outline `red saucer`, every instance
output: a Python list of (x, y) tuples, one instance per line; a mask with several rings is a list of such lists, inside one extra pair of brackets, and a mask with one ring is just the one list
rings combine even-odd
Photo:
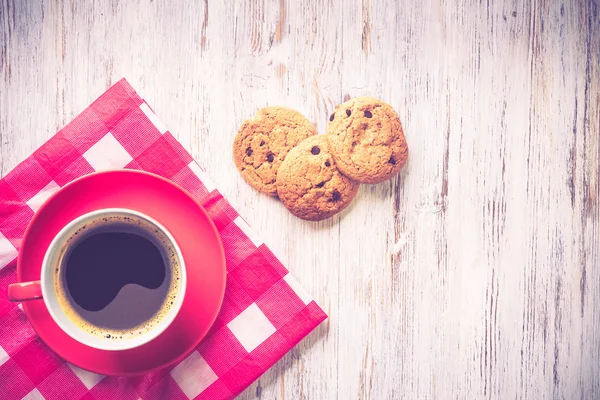
[(86, 346), (65, 334), (52, 319), (46, 308), (43, 300), (35, 300), (22, 303), (25, 311), (36, 332), (47, 345), (65, 360), (83, 369), (106, 375), (129, 375), (140, 374), (165, 367), (180, 360), (193, 350), (204, 337), (215, 320), (223, 301), (226, 278), (225, 260), (221, 240), (216, 228), (204, 209), (185, 191), (170, 181), (153, 174), (131, 170), (118, 170), (91, 174), (71, 182), (49, 198), (33, 217), (26, 231), (18, 256), (17, 275), (19, 282), (39, 280), (43, 258), (52, 239), (68, 222), (88, 212), (104, 208), (126, 208), (141, 212), (155, 219), (169, 230), (180, 247), (185, 261), (187, 276), (187, 285), (184, 301), (179, 313), (170, 327), (154, 340), (138, 348), (122, 351), (103, 351)]

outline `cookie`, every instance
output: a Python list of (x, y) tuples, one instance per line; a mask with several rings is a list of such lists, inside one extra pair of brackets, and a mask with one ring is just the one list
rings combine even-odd
[(338, 168), (343, 174), (359, 182), (373, 184), (387, 180), (399, 172), (406, 162), (408, 155), (408, 149), (401, 124), (398, 115), (390, 105), (378, 99), (370, 97), (358, 97), (339, 105), (331, 116), (327, 131), (327, 135), (331, 150)]
[(282, 202), (294, 215), (305, 220), (318, 221), (328, 218), (341, 211), (349, 205), (357, 193), (360, 184), (341, 174), (336, 167), (325, 135), (316, 135), (306, 139), (291, 150), (281, 165), (277, 177), (277, 193)]
[(252, 186), (262, 192), (272, 195), (276, 195), (276, 180), (277, 172), (281, 163), (291, 149), (303, 140), (316, 133), (314, 128), (308, 119), (298, 112), (289, 108), (271, 106), (259, 110), (255, 116), (245, 121), (240, 128), (234, 141), (233, 148), (234, 161), (243, 178)]

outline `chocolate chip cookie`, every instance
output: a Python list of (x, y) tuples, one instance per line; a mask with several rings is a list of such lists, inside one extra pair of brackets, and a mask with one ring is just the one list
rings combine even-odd
[(339, 170), (347, 176), (359, 182), (372, 184), (382, 182), (397, 174), (406, 162), (408, 155), (408, 149), (401, 124), (398, 115), (390, 105), (378, 99), (370, 97), (357, 97), (339, 105), (331, 116), (327, 131), (327, 136), (333, 156)]
[(355, 196), (359, 188), (359, 183), (350, 179), (339, 172), (334, 161), (325, 135), (315, 135), (304, 140), (290, 151), (280, 167), (277, 176), (277, 189), (278, 195), (282, 202), (294, 215), (305, 220), (318, 221), (330, 217), (346, 208)]
[(276, 176), (280, 165), (290, 150), (304, 139), (315, 134), (315, 129), (307, 118), (297, 111), (284, 107), (271, 106), (259, 110), (255, 116), (245, 121), (240, 128), (233, 144), (234, 161), (243, 178), (252, 186), (262, 192), (272, 195), (276, 195)]

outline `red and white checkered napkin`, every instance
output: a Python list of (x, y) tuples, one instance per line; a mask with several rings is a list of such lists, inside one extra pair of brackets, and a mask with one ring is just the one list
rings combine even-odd
[[(240, 393), (326, 318), (325, 314), (217, 190), (215, 185), (126, 81), (121, 79), (82, 113), (0, 181), (0, 398), (5, 399), (153, 399), (228, 399)], [(74, 179), (97, 170), (127, 168), (146, 170), (169, 178), (190, 192), (204, 206), (220, 232), (225, 252), (228, 275), (224, 302), (216, 323), (198, 348), (176, 366), (157, 372), (133, 378), (106, 377), (82, 370), (62, 360), (37, 337), (20, 306), (8, 301), (7, 286), (16, 281), (16, 258), (26, 226), (35, 212), (49, 195)]]

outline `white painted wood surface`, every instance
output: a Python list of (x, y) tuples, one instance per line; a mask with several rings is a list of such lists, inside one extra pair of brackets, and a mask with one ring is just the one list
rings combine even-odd
[[(0, 172), (3, 176), (121, 77), (126, 77), (203, 167), (220, 183), (219, 187), (331, 317), (246, 391), (241, 399), (581, 399), (600, 399), (600, 186), (600, 5), (599, 1), (503, 1), (446, 0), (337, 2), (320, 0), (294, 1), (76, 1), (0, 0)], [(392, 104), (401, 115), (410, 149), (409, 163), (398, 179), (374, 186), (363, 186), (353, 205), (339, 217), (315, 225), (292, 217), (280, 203), (251, 189), (236, 172), (230, 149), (238, 125), (262, 106), (282, 104), (302, 110), (323, 133), (329, 113), (345, 98), (372, 94)]]

